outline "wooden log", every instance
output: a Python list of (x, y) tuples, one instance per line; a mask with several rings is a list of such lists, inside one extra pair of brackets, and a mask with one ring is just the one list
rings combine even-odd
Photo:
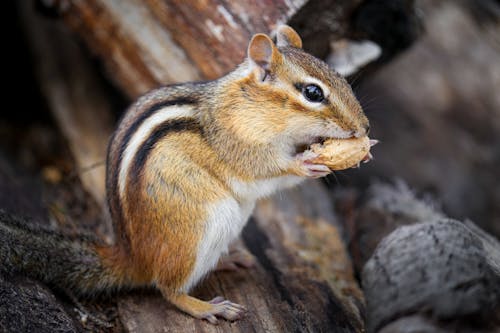
[(371, 122), (371, 135), (382, 142), (374, 148), (375, 161), (354, 172), (345, 172), (358, 188), (365, 187), (373, 177), (384, 179), (402, 178), (418, 191), (427, 191), (439, 198), (444, 210), (451, 216), (459, 218), (469, 217), (490, 233), (500, 238), (500, 179), (498, 175), (500, 131), (500, 102), (498, 91), (500, 84), (500, 6), (498, 1), (419, 1), (425, 22), (427, 33), (407, 52), (373, 76), (368, 79), (357, 89)]
[(42, 92), (47, 101), (60, 130), (66, 139), (76, 163), (75, 173), (78, 174), (86, 191), (90, 193), (101, 207), (105, 207), (105, 166), (107, 143), (112, 132), (113, 124), (110, 102), (94, 65), (81, 49), (69, 32), (62, 26), (56, 22), (48, 20), (37, 14), (29, 2), (20, 2), (22, 21), (35, 62), (36, 72)]
[[(431, 321), (433, 325), (447, 332), (456, 332), (457, 328), (464, 331), (467, 327), (470, 331), (481, 332), (490, 332), (493, 328), (500, 329), (499, 317), (500, 311), (500, 243), (471, 223), (465, 224), (455, 220), (445, 218), (434, 222), (425, 222), (398, 228), (380, 243), (371, 259), (366, 264), (362, 274), (363, 287), (367, 301), (368, 332), (389, 332), (395, 329), (383, 328), (395, 321), (416, 314)], [(444, 324), (439, 321), (454, 321), (453, 325)], [(418, 327), (415, 323), (414, 330)]]
[[(361, 272), (363, 267), (372, 255), (375, 249), (382, 239), (396, 229), (401, 226), (417, 223), (421, 221), (435, 221), (445, 216), (430, 204), (416, 198), (416, 196), (404, 182), (397, 182), (393, 185), (382, 183), (376, 183), (371, 186), (361, 195), (357, 192), (346, 193), (340, 196), (338, 202), (349, 207), (338, 207), (346, 223), (345, 229), (349, 230), (350, 250), (356, 271)], [(362, 201), (362, 205), (356, 205), (355, 201)]]
[(144, 2), (136, 0), (110, 1), (72, 1), (63, 13), (66, 22), (83, 37), (90, 49), (102, 59), (115, 83), (133, 99), (161, 83), (167, 83), (199, 80), (201, 75), (182, 49), (174, 42), (169, 32), (164, 29)]
[[(367, 304), (367, 331), (384, 333), (397, 332), (489, 332), (500, 328), (499, 316), (500, 308), (500, 243), (470, 222), (463, 223), (446, 217), (427, 202), (418, 199), (405, 187), (396, 187), (378, 184), (371, 188), (368, 199), (361, 209), (364, 227), (371, 221), (372, 232), (363, 234), (371, 242), (363, 242), (362, 246), (375, 251), (362, 269), (362, 282)], [(392, 229), (396, 229), (382, 240), (375, 249), (370, 246), (374, 239), (380, 239)], [(381, 227), (381, 232), (373, 231), (376, 227)]]
[[(259, 32), (271, 33), (278, 24), (289, 22), (303, 36), (305, 49), (323, 57), (328, 55), (331, 41), (342, 38), (375, 39), (384, 45), (383, 55), (386, 60), (409, 45), (416, 38), (417, 32), (402, 36), (405, 31), (419, 31), (413, 1), (388, 1), (381, 4), (382, 8), (374, 12), (372, 1), (362, 0), (351, 1), (283, 0), (270, 2), (263, 0), (247, 2), (230, 2), (219, 0), (202, 1), (156, 0), (90, 0), (80, 1), (49, 2), (59, 4), (58, 9), (66, 22), (85, 40), (89, 48), (103, 61), (116, 84), (132, 98), (162, 84), (217, 78), (231, 70), (244, 59), (248, 42), (252, 34)], [(391, 32), (399, 35), (398, 39), (377, 34), (380, 25), (385, 26), (394, 17), (398, 17), (398, 27)], [(385, 45), (390, 46), (390, 51), (385, 50)]]
[(285, 22), (306, 0), (280, 1), (270, 6), (266, 1), (247, 2), (233, 2), (226, 5), (218, 0), (200, 2), (192, 1), (148, 1), (126, 0), (120, 1), (92, 0), (90, 1), (73, 1), (62, 11), (65, 21), (86, 40), (90, 48), (102, 58), (116, 83), (133, 98), (161, 84), (216, 78), (226, 73), (243, 60), (249, 39), (254, 31), (270, 32), (277, 22)]
[(42, 333), (65, 332), (72, 333), (80, 332), (73, 320), (68, 314), (61, 303), (58, 302), (50, 290), (35, 281), (25, 278), (4, 278), (0, 273), (0, 332), (37, 332)]
[[(336, 223), (328, 195), (318, 182), (311, 182), (299, 190), (285, 194), (283, 202), (277, 197), (260, 204), (244, 236), (245, 244), (257, 257), (259, 264), (254, 271), (232, 273), (216, 273), (198, 290), (198, 296), (205, 298), (220, 294), (249, 306), (250, 312), (246, 320), (234, 324), (224, 323), (224, 329), (236, 331), (297, 331), (363, 332), (364, 328), (363, 317), (364, 300), (353, 276), (351, 264), (340, 236), (342, 232)], [(182, 2), (125, 0), (121, 1), (84, 1), (58, 2), (69, 6), (61, 9), (66, 22), (82, 35), (90, 47), (104, 62), (115, 81), (130, 97), (135, 97), (158, 84), (216, 77), (231, 69), (242, 60), (250, 35), (256, 31), (270, 32), (275, 23), (286, 22), (299, 8), (303, 1), (271, 5), (266, 2), (245, 5), (233, 3), (224, 7), (216, 1), (186, 4)], [(119, 301), (120, 317), (127, 331), (175, 329), (211, 332), (217, 328), (189, 317), (172, 308), (157, 293), (147, 296), (122, 295)], [(53, 49), (40, 56), (56, 56)], [(339, 20), (340, 24), (349, 24), (349, 19)], [(349, 1), (342, 1), (338, 6), (347, 5)], [(352, 8), (339, 13), (352, 13)], [(59, 78), (56, 83), (67, 82)], [(96, 97), (97, 105), (103, 101)]]
[(310, 182), (298, 188), (262, 202), (258, 205), (255, 216), (243, 232), (244, 243), (258, 260), (257, 267), (233, 272), (216, 272), (197, 288), (195, 295), (203, 299), (209, 299), (219, 295), (244, 305), (249, 310), (245, 319), (234, 323), (222, 322), (217, 327), (189, 317), (166, 303), (159, 294), (131, 294), (120, 297), (119, 312), (125, 328), (128, 332), (217, 332), (289, 332), (293, 331), (308, 332), (364, 332), (364, 300), (353, 274), (352, 267), (343, 242), (338, 222), (333, 212), (326, 189), (318, 182)]

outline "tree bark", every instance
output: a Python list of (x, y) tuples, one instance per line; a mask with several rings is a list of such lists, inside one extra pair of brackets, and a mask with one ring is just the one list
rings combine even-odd
[(116, 83), (133, 98), (161, 84), (216, 78), (226, 73), (243, 60), (247, 44), (252, 33), (257, 32), (270, 32), (277, 22), (285, 22), (303, 4), (305, 0), (279, 1), (270, 6), (266, 1), (227, 3), (216, 0), (200, 2), (190, 1), (148, 1), (126, 0), (120, 1), (93, 0), (73, 2), (62, 11), (65, 21), (86, 40), (89, 47), (103, 60)]
[(79, 332), (77, 326), (71, 317), (49, 289), (38, 283), (29, 279), (19, 277), (6, 279), (0, 273), (0, 332), (35, 332), (44, 333), (67, 332), (75, 333)]
[[(385, 333), (398, 331), (397, 327), (412, 327), (415, 332), (433, 332), (437, 331), (452, 332), (491, 332), (500, 329), (499, 315), (500, 311), (500, 243), (471, 223), (464, 224), (458, 221), (444, 218), (437, 221), (420, 223), (398, 228), (381, 242), (374, 254), (364, 267), (362, 276), (364, 293), (367, 300), (368, 331)], [(422, 328), (422, 322), (435, 329)], [(419, 317), (423, 320), (409, 324)]]
[(394, 332), (491, 332), (500, 329), (499, 317), (500, 311), (500, 242), (470, 222), (462, 222), (448, 218), (428, 201), (419, 200), (405, 185), (392, 186), (378, 183), (369, 189), (364, 204), (360, 207), (356, 225), (356, 236), (352, 241), (354, 248), (360, 249), (361, 256), (356, 257), (357, 267), (362, 267), (362, 283), (367, 305), (367, 332), (389, 333)]
[[(215, 78), (227, 72), (243, 60), (249, 37), (256, 32), (270, 33), (277, 24), (288, 22), (293, 17), (300, 31), (315, 23), (321, 33), (308, 33), (306, 44), (307, 48), (329, 49), (331, 39), (356, 35), (352, 18), (363, 12), (362, 6), (366, 1), (341, 1), (325, 6), (316, 1), (260, 1), (241, 3), (213, 0), (204, 2), (116, 0), (89, 0), (85, 1), (57, 1), (58, 9), (65, 22), (84, 39), (88, 47), (103, 62), (110, 76), (121, 90), (133, 98), (161, 84)], [(256, 331), (364, 332), (364, 300), (353, 274), (352, 266), (342, 238), (343, 231), (335, 216), (328, 191), (317, 181), (260, 203), (243, 235), (244, 244), (256, 256), (258, 263), (255, 269), (230, 273), (214, 273), (198, 289), (195, 295), (207, 299), (220, 294), (249, 308), (247, 319), (234, 323), (222, 322), (224, 330), (237, 332)], [(57, 28), (47, 26), (31, 15), (25, 20), (36, 55), (44, 61), (38, 65), (42, 85), (56, 119), (81, 168), (103, 160), (104, 148), (111, 131), (109, 97), (99, 85), (87, 58), (81, 55), (66, 33)], [(128, 332), (158, 331), (211, 332), (220, 329), (187, 316), (174, 309), (156, 293), (142, 292), (118, 295), (119, 318)], [(98, 200), (104, 198), (103, 175), (99, 174), (86, 186)], [(309, 14), (319, 8), (328, 19), (316, 20), (321, 16)], [(405, 1), (411, 10), (413, 1)]]
[(449, 215), (459, 218), (471, 218), (484, 229), (500, 238), (500, 180), (497, 166), (500, 162), (500, 100), (497, 87), (500, 87), (500, 3), (496, 1), (438, 1), (426, 0), (418, 2), (425, 19), (427, 33), (408, 51), (375, 75), (364, 81), (357, 90), (371, 123), (371, 135), (382, 142), (373, 149), (376, 161), (357, 171), (347, 173), (358, 188), (364, 188), (373, 178), (386, 179), (402, 178), (416, 190), (433, 193)]
[(61, 25), (42, 17), (36, 13), (30, 3), (23, 1), (21, 4), (22, 22), (35, 62), (35, 68), (41, 90), (58, 125), (60, 130), (66, 138), (77, 168), (76, 172), (81, 180), (85, 190), (89, 192), (101, 207), (105, 207), (105, 165), (107, 144), (113, 130), (113, 118), (111, 112), (111, 105), (102, 81), (92, 63), (75, 41), (72, 35)]
[[(253, 34), (258, 32), (271, 33), (278, 24), (289, 23), (303, 36), (305, 49), (321, 57), (326, 57), (330, 51), (330, 42), (342, 38), (370, 39), (382, 45), (383, 57), (387, 60), (411, 44), (420, 30), (413, 2), (404, 0), (377, 2), (384, 10), (372, 10), (375, 1), (365, 0), (348, 1), (292, 0), (237, 2), (218, 0), (202, 1), (154, 0), (141, 1), (135, 0), (89, 0), (56, 2), (60, 4), (57, 8), (67, 24), (85, 40), (88, 46), (104, 63), (115, 83), (132, 98), (162, 84), (217, 78), (229, 72), (244, 59), (248, 42)], [(399, 23), (388, 32), (386, 28), (394, 17), (398, 17)], [(384, 34), (377, 33), (380, 27), (384, 27)]]

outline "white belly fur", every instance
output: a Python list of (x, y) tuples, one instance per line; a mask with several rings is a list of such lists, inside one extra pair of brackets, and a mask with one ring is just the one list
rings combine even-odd
[(231, 189), (232, 189), (234, 194), (239, 198), (244, 198), (247, 200), (256, 200), (270, 195), (274, 193), (278, 190), (294, 186), (298, 184), (304, 180), (304, 177), (294, 176), (283, 176), (270, 179), (263, 180), (259, 180), (254, 182), (246, 182), (235, 179), (230, 182)]
[(245, 205), (240, 205), (235, 199), (231, 197), (218, 202), (210, 207), (207, 221), (205, 223), (205, 228), (204, 233), (199, 245), (194, 269), (184, 286), (181, 288), (181, 292), (188, 292), (193, 287), (208, 273), (216, 266), (221, 255), (227, 253), (229, 244), (238, 237), (253, 209), (253, 203), (251, 206)]
[(205, 229), (197, 251), (197, 256), (194, 269), (181, 291), (187, 293), (192, 288), (217, 265), (219, 259), (223, 254), (227, 253), (229, 245), (238, 237), (251, 214), (255, 205), (256, 200), (262, 197), (267, 196), (282, 188), (293, 186), (301, 182), (304, 178), (293, 176), (286, 176), (268, 180), (264, 180), (251, 183), (247, 183), (235, 180), (231, 182), (231, 186), (235, 195), (239, 200), (232, 197), (227, 198), (212, 205), (209, 209), (207, 221), (205, 223)]

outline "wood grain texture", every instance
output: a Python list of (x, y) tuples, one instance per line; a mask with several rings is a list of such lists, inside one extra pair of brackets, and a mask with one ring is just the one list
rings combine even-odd
[[(500, 328), (497, 316), (500, 312), (500, 243), (471, 223), (467, 224), (454, 220), (444, 218), (433, 222), (425, 222), (398, 228), (381, 242), (371, 259), (366, 264), (363, 271), (363, 286), (367, 300), (368, 332), (375, 332), (396, 320), (416, 313), (434, 321), (455, 321), (454, 325), (436, 324), (447, 332), (455, 332), (458, 327), (462, 333), (467, 328), (482, 332), (489, 332), (493, 327)], [(391, 330), (380, 330), (387, 332)]]
[(103, 60), (111, 77), (130, 97), (134, 98), (147, 91), (162, 84), (217, 78), (231, 70), (244, 59), (248, 41), (254, 32), (270, 32), (277, 24), (286, 22), (305, 1), (301, 0), (287, 1), (282, 0), (271, 4), (267, 1), (237, 2), (213, 1), (170, 1), (150, 0), (146, 1), (130, 0), (92, 0), (90, 1), (72, 1), (60, 9), (66, 23), (82, 36), (91, 50)]
[[(242, 1), (210, 0), (201, 1), (157, 0), (89, 0), (85, 1), (66, 1), (57, 8), (67, 24), (84, 39), (87, 45), (103, 62), (110, 76), (132, 99), (157, 86), (172, 83), (217, 78), (229, 72), (245, 58), (248, 42), (252, 35), (259, 32), (272, 33), (279, 24), (287, 23), (296, 29), (303, 38), (305, 50), (321, 57), (326, 57), (331, 51), (330, 42), (344, 38), (371, 39), (382, 45), (383, 56), (386, 61), (408, 46), (418, 36), (420, 29), (413, 1), (400, 0), (376, 3), (366, 0), (347, 1), (297, 0), (280, 0), (276, 1), (260, 0), (246, 2)], [(388, 32), (378, 33), (379, 29), (391, 26), (394, 17), (398, 17), (398, 26)]]
[(367, 332), (496, 332), (500, 327), (499, 317), (500, 309), (500, 244), (497, 239), (487, 234), (471, 222), (462, 222), (448, 218), (433, 206), (432, 202), (419, 199), (405, 185), (393, 186), (386, 184), (378, 184), (371, 187), (367, 194), (365, 203), (360, 207), (358, 237), (353, 240), (356, 245), (365, 249), (360, 259), (369, 258), (362, 268), (362, 282), (367, 304)]
[(284, 23), (307, 1), (303, 0), (284, 1), (280, 0), (271, 2), (263, 0), (257, 0), (252, 2), (211, 0), (207, 1), (157, 0), (147, 0), (149, 7), (166, 29), (171, 32), (174, 39), (190, 57), (197, 68), (199, 68), (204, 78), (211, 79), (217, 78), (231, 70), (246, 57), (246, 46), (252, 35), (257, 32), (270, 33), (279, 23)]
[(38, 282), (25, 278), (4, 277), (0, 274), (0, 332), (29, 332), (50, 333), (69, 332), (73, 333), (80, 332), (73, 320), (49, 289), (45, 287)]
[(112, 132), (113, 122), (110, 103), (96, 71), (89, 59), (84, 54), (71, 35), (63, 26), (42, 17), (35, 12), (29, 2), (21, 2), (23, 22), (35, 63), (35, 68), (42, 92), (47, 101), (60, 130), (66, 139), (77, 167), (75, 171), (80, 177), (84, 187), (103, 208), (105, 196), (105, 166), (107, 143)]
[(141, 94), (163, 83), (179, 82), (197, 80), (201, 77), (196, 69), (187, 58), (183, 50), (178, 47), (172, 40), (169, 33), (162, 28), (159, 22), (155, 20), (151, 12), (142, 2), (134, 0), (127, 0), (123, 1), (72, 1), (64, 13), (65, 22), (82, 36), (91, 50), (103, 60), (108, 72), (116, 84), (132, 98), (136, 98)]

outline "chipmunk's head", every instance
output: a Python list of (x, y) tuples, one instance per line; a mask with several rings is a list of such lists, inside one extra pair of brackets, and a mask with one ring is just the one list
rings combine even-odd
[(289, 26), (280, 26), (277, 31), (276, 44), (266, 34), (255, 34), (249, 43), (245, 74), (237, 83), (240, 90), (239, 105), (244, 104), (245, 108), (239, 111), (245, 114), (238, 114), (239, 121), (252, 126), (242, 126), (242, 130), (247, 129), (253, 131), (247, 136), (256, 136), (255, 140), (272, 142), (283, 140), (299, 149), (329, 137), (338, 138), (360, 137), (366, 135), (369, 129), (369, 122), (347, 81), (327, 65), (327, 64), (302, 50), (302, 41), (298, 34)]

